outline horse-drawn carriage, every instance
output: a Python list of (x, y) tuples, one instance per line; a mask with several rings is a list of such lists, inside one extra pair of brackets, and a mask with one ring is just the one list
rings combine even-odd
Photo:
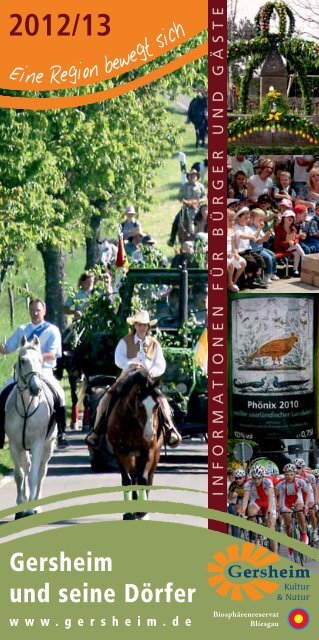
[[(85, 374), (87, 385), (85, 404), (91, 408), (91, 427), (97, 400), (103, 392), (103, 387), (111, 383), (119, 373), (114, 364), (114, 350), (119, 339), (127, 333), (126, 319), (137, 308), (146, 308), (152, 317), (158, 319), (157, 333), (164, 352), (167, 365), (162, 382), (162, 390), (167, 397), (173, 410), (174, 422), (183, 437), (190, 437), (207, 433), (207, 380), (205, 372), (196, 365), (194, 349), (205, 328), (205, 314), (194, 308), (195, 292), (200, 286), (204, 290), (207, 285), (207, 271), (203, 269), (192, 269), (188, 271), (179, 269), (130, 269), (122, 285), (120, 306), (116, 313), (104, 298), (99, 305), (98, 296), (88, 311), (88, 328), (84, 330), (80, 343), (75, 352), (76, 367)], [(112, 466), (113, 462), (106, 449), (90, 450), (91, 465), (93, 470), (106, 470)], [(172, 290), (176, 297), (174, 308), (169, 305), (169, 294)]]

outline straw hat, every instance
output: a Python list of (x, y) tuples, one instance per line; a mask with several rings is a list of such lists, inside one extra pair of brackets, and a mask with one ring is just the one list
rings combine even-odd
[(153, 326), (157, 324), (157, 319), (150, 320), (150, 317), (148, 311), (142, 310), (137, 310), (133, 316), (127, 318), (127, 323), (132, 326), (136, 323), (149, 324), (147, 325)]
[(186, 175), (187, 177), (191, 175), (196, 175), (197, 178), (199, 178), (200, 174), (195, 168), (192, 168), (190, 171), (186, 172)]
[(128, 205), (125, 209), (125, 214), (134, 214), (136, 213), (135, 208), (133, 205)]

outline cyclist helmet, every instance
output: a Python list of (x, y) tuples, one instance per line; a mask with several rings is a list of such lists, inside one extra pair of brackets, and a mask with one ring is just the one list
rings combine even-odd
[(235, 470), (234, 475), (235, 479), (241, 478), (245, 478), (246, 474), (244, 469), (240, 468), (239, 468)]
[(264, 468), (260, 465), (255, 465), (251, 470), (251, 474), (252, 478), (262, 478), (264, 475)]
[(301, 458), (296, 458), (294, 462), (294, 466), (295, 465), (297, 469), (301, 469), (305, 467), (306, 466), (305, 461)]
[(279, 471), (277, 467), (273, 467), (271, 471), (271, 475), (276, 476), (280, 475), (279, 474)]
[(290, 462), (283, 467), (283, 471), (284, 473), (295, 472), (296, 470), (296, 466)]
[(315, 477), (319, 477), (319, 468), (317, 468), (312, 471), (312, 472)]

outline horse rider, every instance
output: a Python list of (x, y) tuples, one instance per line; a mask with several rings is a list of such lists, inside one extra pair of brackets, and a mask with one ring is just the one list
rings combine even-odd
[(186, 174), (187, 178), (187, 182), (180, 186), (179, 199), (182, 203), (182, 209), (177, 214), (173, 222), (170, 237), (167, 244), (170, 246), (174, 246), (179, 226), (183, 219), (183, 215), (187, 216), (192, 224), (193, 224), (195, 216), (201, 204), (206, 203), (207, 201), (207, 196), (205, 187), (199, 180), (200, 174), (194, 167)]
[[(29, 342), (35, 335), (39, 338), (42, 357), (42, 374), (52, 392), (54, 403), (54, 408), (58, 430), (58, 447), (62, 448), (70, 445), (65, 435), (66, 421), (65, 400), (64, 391), (54, 376), (53, 371), (56, 365), (56, 361), (57, 357), (61, 357), (61, 335), (58, 327), (44, 320), (46, 312), (46, 307), (45, 303), (42, 299), (38, 298), (30, 301), (29, 306), (29, 312), (31, 321), (20, 326), (5, 343), (0, 345), (0, 354), (5, 355), (12, 353), (18, 350), (20, 346), (20, 341), (24, 335)], [(12, 375), (5, 383), (0, 392), (0, 448), (3, 448), (5, 436), (4, 428), (5, 418), (5, 407), (7, 399), (15, 384), (14, 379)]]
[[(102, 398), (98, 406), (94, 427), (85, 440), (91, 446), (97, 448), (102, 437), (106, 431), (106, 424), (112, 398), (116, 398), (116, 389), (119, 383), (123, 383), (123, 377), (135, 370), (139, 369), (146, 370), (151, 377), (156, 378), (162, 376), (166, 368), (166, 363), (160, 343), (151, 335), (151, 327), (156, 324), (157, 320), (151, 320), (148, 312), (144, 310), (134, 312), (133, 316), (126, 319), (131, 328), (130, 333), (120, 340), (115, 350), (115, 363), (122, 371), (120, 377)], [(163, 429), (166, 443), (172, 447), (178, 446), (182, 439), (172, 421), (170, 405), (164, 395), (159, 394), (158, 398), (160, 423)]]

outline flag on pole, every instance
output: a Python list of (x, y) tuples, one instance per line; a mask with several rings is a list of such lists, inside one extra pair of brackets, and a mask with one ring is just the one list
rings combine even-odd
[(122, 234), (119, 234), (118, 239), (118, 245), (117, 256), (115, 264), (116, 267), (122, 267), (126, 266), (127, 262), (126, 252), (125, 252), (123, 236)]
[(195, 365), (201, 368), (206, 374), (208, 370), (208, 341), (207, 328), (205, 328), (202, 333), (199, 339), (194, 348), (194, 359)]

